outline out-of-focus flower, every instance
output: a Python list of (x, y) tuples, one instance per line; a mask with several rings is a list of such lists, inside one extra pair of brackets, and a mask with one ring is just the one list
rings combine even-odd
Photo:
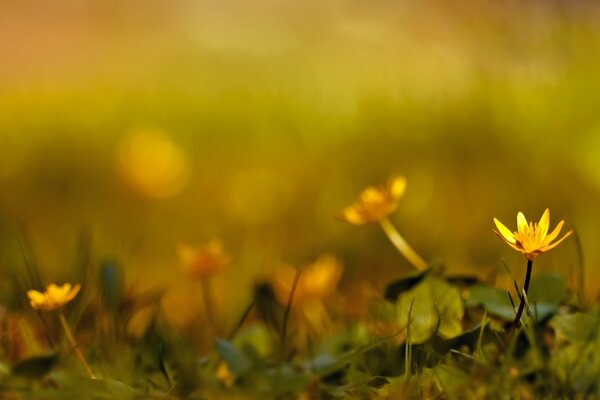
[(144, 195), (153, 198), (162, 198), (171, 197), (179, 193), (187, 184), (190, 178), (190, 169), (188, 160), (184, 152), (166, 134), (159, 130), (146, 128), (144, 129), (137, 129), (126, 135), (121, 141), (118, 154), (119, 171), (128, 183)]
[[(321, 256), (313, 263), (304, 268), (301, 272), (297, 283), (292, 301), (292, 305), (300, 305), (304, 303), (308, 300), (322, 300), (331, 295), (335, 290), (341, 276), (343, 268), (337, 259), (331, 255), (326, 254)], [(288, 304), (290, 294), (298, 273), (296, 269), (288, 265), (284, 265), (275, 271), (272, 282), (276, 296), (279, 302), (283, 304)]]
[(517, 231), (512, 232), (498, 220), (494, 217), (494, 222), (499, 231), (493, 231), (510, 246), (524, 255), (529, 260), (533, 260), (540, 254), (550, 250), (555, 247), (573, 233), (573, 230), (568, 231), (564, 236), (557, 241), (553, 242), (558, 236), (564, 224), (563, 220), (560, 221), (552, 232), (548, 234), (550, 219), (549, 209), (546, 209), (540, 219), (538, 223), (530, 222), (528, 223), (523, 213), (519, 212), (517, 216)]
[(363, 190), (357, 202), (345, 208), (341, 216), (342, 219), (349, 223), (356, 225), (360, 225), (381, 220), (390, 214), (396, 209), (399, 200), (405, 191), (406, 185), (406, 181), (404, 177), (396, 177), (389, 180), (388, 184), (376, 187), (370, 186)]
[(231, 257), (224, 251), (222, 243), (217, 240), (213, 240), (203, 246), (194, 246), (184, 243), (178, 245), (177, 252), (184, 273), (192, 277), (198, 278), (202, 278), (216, 274), (225, 269), (231, 261)]
[(69, 283), (65, 283), (61, 287), (53, 283), (46, 287), (46, 291), (42, 292), (34, 290), (27, 291), (31, 306), (35, 309), (39, 309), (47, 311), (55, 310), (63, 307), (67, 303), (71, 301), (78, 293), (81, 287), (79, 284), (73, 286)]
[(221, 361), (218, 366), (216, 372), (216, 376), (218, 380), (222, 382), (225, 386), (229, 387), (233, 386), (233, 385), (235, 381), (235, 377), (230, 370), (226, 362), (222, 361)]
[(367, 187), (361, 194), (357, 202), (345, 208), (341, 215), (341, 219), (349, 223), (356, 225), (361, 225), (370, 222), (378, 222), (391, 242), (410, 263), (418, 270), (423, 270), (427, 268), (428, 264), (406, 241), (393, 225), (388, 216), (396, 209), (399, 200), (405, 191), (406, 185), (406, 178), (399, 176), (393, 178), (388, 181), (387, 185), (375, 187), (371, 186)]

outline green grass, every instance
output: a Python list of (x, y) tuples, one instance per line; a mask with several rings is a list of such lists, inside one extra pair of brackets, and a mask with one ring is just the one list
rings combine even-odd
[[(9, 293), (3, 289), (2, 350), (0, 357), (0, 390), (3, 398), (167, 398), (214, 399), (258, 398), (295, 399), (396, 399), (400, 398), (433, 399), (527, 398), (536, 399), (599, 398), (600, 354), (600, 309), (597, 304), (582, 303), (579, 294), (568, 291), (564, 278), (557, 274), (536, 274), (531, 281), (525, 316), (517, 334), (504, 350), (500, 346), (516, 312), (510, 294), (473, 276), (450, 276), (439, 266), (397, 278), (384, 290), (370, 294), (349, 292), (323, 300), (326, 307), (300, 308), (278, 303), (268, 281), (256, 285), (252, 302), (236, 319), (218, 321), (229, 332), (212, 337), (204, 315), (197, 315), (195, 330), (175, 327), (164, 314), (160, 292), (141, 292), (126, 284), (125, 267), (114, 262), (95, 265), (85, 258), (68, 275), (81, 278), (83, 290), (65, 309), (81, 347), (97, 378), (90, 380), (68, 345), (53, 312), (37, 312), (30, 308), (24, 295), (26, 289), (39, 286), (41, 279), (31, 249), (24, 245), (25, 268), (12, 270)], [(90, 250), (82, 239), (80, 252), (87, 254)]]

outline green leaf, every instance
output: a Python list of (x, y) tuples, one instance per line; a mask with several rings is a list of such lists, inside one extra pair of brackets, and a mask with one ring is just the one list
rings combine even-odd
[(135, 389), (128, 385), (120, 381), (112, 379), (90, 379), (88, 385), (94, 392), (93, 398), (98, 399), (132, 399), (139, 398), (140, 393), (137, 393)]
[[(546, 274), (533, 277), (528, 294), (528, 303), (531, 311), (535, 318), (539, 319), (543, 319), (556, 312), (557, 308), (560, 303), (567, 295), (566, 284), (563, 278), (557, 274)], [(515, 318), (516, 313), (510, 301), (508, 293), (501, 289), (492, 287), (485, 285), (474, 285), (469, 290), (469, 296), (466, 302), (466, 307), (473, 307), (482, 306), (492, 314), (507, 320), (511, 320)], [(518, 307), (519, 299), (514, 297), (515, 307)]]
[(539, 275), (533, 278), (530, 287), (528, 294), (528, 300), (530, 304), (534, 303), (543, 304), (557, 305), (566, 297), (567, 293), (566, 283), (561, 275), (553, 273), (549, 274)]
[(431, 371), (438, 381), (442, 388), (451, 392), (457, 387), (465, 383), (471, 377), (461, 370), (448, 365), (440, 364), (433, 368)]
[(222, 339), (216, 339), (216, 345), (217, 351), (222, 358), (224, 359), (228, 366), (230, 371), (236, 376), (240, 376), (248, 372), (253, 366), (253, 364), (249, 357), (231, 343)]
[(311, 372), (317, 375), (322, 376), (332, 373), (338, 370), (344, 366), (345, 360), (341, 361), (338, 357), (333, 356), (329, 354), (321, 354), (306, 363), (306, 367), (311, 370)]
[(576, 314), (559, 315), (555, 317), (552, 322), (557, 330), (559, 332), (568, 339), (572, 341), (587, 341), (598, 327), (600, 322), (598, 315), (595, 315), (587, 313), (574, 313)]
[(399, 297), (397, 304), (397, 319), (401, 328), (406, 328), (408, 341), (412, 344), (419, 344), (428, 341), (437, 331), (442, 337), (449, 338), (457, 336), (463, 331), (461, 323), (464, 312), (463, 304), (458, 290), (440, 278), (432, 277), (426, 277), (422, 282)]
[(58, 359), (58, 353), (54, 351), (46, 353), (40, 354), (21, 360), (13, 366), (12, 371), (13, 374), (26, 377), (32, 379), (40, 379), (50, 371)]
[(256, 388), (261, 391), (268, 392), (272, 395), (280, 395), (286, 393), (293, 393), (301, 391), (307, 387), (311, 381), (309, 376), (301, 370), (285, 363), (275, 368), (267, 370), (253, 377)]
[(469, 295), (465, 305), (468, 307), (473, 307), (482, 306), (492, 314), (507, 320), (511, 320), (515, 318), (515, 311), (511, 303), (507, 292), (501, 289), (492, 287), (485, 285), (475, 285), (469, 289)]
[(415, 286), (423, 280), (430, 270), (428, 269), (423, 271), (419, 271), (415, 273), (409, 274), (401, 278), (390, 283), (386, 288), (384, 295), (384, 299), (391, 301), (396, 301), (401, 294), (409, 290)]
[(466, 347), (473, 351), (475, 350), (480, 338), (485, 342), (496, 339), (495, 337), (491, 332), (487, 323), (483, 327), (479, 324), (451, 339), (446, 339), (436, 338), (432, 343), (436, 351), (441, 354), (445, 354), (452, 349), (459, 349)]
[(439, 324), (437, 332), (442, 338), (452, 338), (462, 334), (462, 321), (464, 314), (464, 308), (462, 299), (458, 290), (443, 280), (431, 278), (428, 281), (431, 288), (431, 292), (439, 315)]
[(262, 323), (256, 323), (245, 327), (238, 332), (233, 340), (234, 345), (242, 349), (250, 347), (260, 356), (264, 358), (271, 352), (271, 337), (268, 328)]

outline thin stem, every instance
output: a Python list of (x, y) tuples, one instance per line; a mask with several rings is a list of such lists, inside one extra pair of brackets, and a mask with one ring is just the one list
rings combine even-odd
[(79, 347), (79, 346), (75, 339), (63, 313), (61, 311), (59, 314), (59, 319), (67, 337), (69, 343), (73, 349), (74, 353), (81, 363), (85, 369), (88, 375), (92, 379), (96, 379), (96, 377), (91, 369)]
[(504, 348), (509, 344), (516, 332), (519, 326), (522, 315), (525, 308), (526, 298), (529, 288), (532, 270), (533, 260), (528, 259), (527, 263), (527, 267), (525, 279), (523, 289), (524, 294), (519, 294), (520, 302), (519, 307), (510, 329), (505, 338), (503, 348)]
[(252, 300), (252, 301), (247, 307), (240, 318), (235, 326), (230, 332), (227, 336), (228, 341), (229, 340), (233, 339), (233, 338), (242, 326), (249, 316), (255, 305), (255, 300)]
[(528, 259), (525, 279), (523, 287), (523, 294), (518, 293), (520, 300), (519, 307), (510, 328), (492, 360), (488, 368), (483, 370), (479, 377), (485, 376), (490, 370), (492, 366), (496, 364), (502, 354), (509, 345), (516, 333), (520, 324), (520, 321), (525, 308), (526, 298), (529, 288), (532, 272), (533, 260)]
[[(512, 340), (520, 323), (521, 317), (525, 308), (526, 297), (528, 292), (532, 271), (533, 260), (527, 260), (527, 269), (523, 289), (524, 294), (519, 294), (520, 300), (519, 308), (509, 331), (501, 343), (494, 356), (486, 367), (473, 372), (474, 379), (482, 380), (489, 376), (493, 368), (499, 360), (501, 356)], [(459, 388), (454, 392), (457, 393), (466, 390), (467, 385), (466, 383), (459, 386)]]
[(214, 313), (214, 302), (212, 296), (210, 281), (208, 280), (211, 278), (200, 278), (201, 294), (206, 314), (207, 319), (211, 329), (215, 334), (218, 334), (216, 321)]
[(529, 260), (528, 258), (526, 275), (523, 289), (525, 293), (526, 296), (528, 293), (529, 288), (532, 272), (532, 268), (533, 260)]
[(283, 318), (281, 334), (280, 352), (280, 356), (283, 361), (284, 355), (286, 340), (288, 323), (292, 308), (292, 304), (295, 293), (303, 270), (301, 269), (296, 272), (296, 273), (290, 292), (287, 303)]
[(416, 269), (420, 270), (424, 270), (427, 268), (427, 264), (404, 239), (386, 216), (379, 221), (382, 228), (389, 239), (392, 243), (400, 252)]

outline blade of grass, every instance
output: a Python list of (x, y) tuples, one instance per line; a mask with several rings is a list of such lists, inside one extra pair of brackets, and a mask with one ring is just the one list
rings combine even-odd
[(303, 270), (299, 269), (296, 273), (290, 292), (286, 306), (283, 318), (281, 335), (280, 340), (280, 360), (284, 359), (285, 346), (286, 342), (287, 330), (289, 319), (291, 313), (293, 298)]

